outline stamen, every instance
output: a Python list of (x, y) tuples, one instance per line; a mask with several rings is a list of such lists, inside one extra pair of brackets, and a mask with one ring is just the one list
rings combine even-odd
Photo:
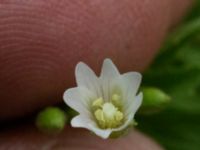
[(112, 97), (111, 102), (116, 106), (119, 108), (121, 108), (122, 104), (121, 103), (121, 97), (117, 94), (113, 94)]
[(103, 105), (103, 98), (101, 97), (97, 99), (92, 103), (93, 108), (94, 107), (102, 107)]
[(117, 106), (121, 104), (120, 100), (120, 96), (116, 94), (115, 93), (112, 97), (112, 98), (111, 102), (104, 102), (103, 98), (99, 98), (92, 103), (92, 106), (94, 111), (94, 115), (96, 119), (99, 126), (100, 127), (105, 129), (106, 128), (115, 128), (119, 126), (123, 123), (124, 118), (124, 114), (121, 112)]

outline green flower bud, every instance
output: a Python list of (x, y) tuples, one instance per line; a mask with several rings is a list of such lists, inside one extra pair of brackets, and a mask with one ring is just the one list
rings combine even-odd
[(143, 97), (143, 101), (142, 105), (140, 109), (140, 113), (150, 114), (153, 113), (157, 112), (161, 110), (166, 107), (168, 103), (169, 105), (170, 99), (170, 97), (165, 93), (159, 89), (154, 87), (144, 87), (143, 89), (142, 87)]
[(64, 111), (63, 112), (60, 108), (54, 107), (48, 107), (46, 108), (39, 113), (36, 119), (36, 125), (38, 128), (40, 130), (47, 133), (57, 133), (63, 130), (66, 122), (68, 118), (67, 117)]

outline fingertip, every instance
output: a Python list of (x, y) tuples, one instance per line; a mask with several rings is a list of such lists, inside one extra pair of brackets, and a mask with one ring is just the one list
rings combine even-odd
[(70, 150), (74, 149), (79, 150), (99, 149), (120, 150), (163, 150), (159, 145), (150, 138), (141, 133), (136, 130), (131, 131), (127, 136), (116, 139), (102, 139), (84, 129), (80, 129), (76, 128), (66, 127), (64, 131), (56, 135), (52, 135), (44, 134), (40, 132), (34, 127), (30, 125), (26, 125), (7, 131), (1, 132), (0, 136), (1, 142), (0, 149), (4, 150), (5, 149), (14, 149), (19, 150), (17, 149), (24, 150), (31, 148), (36, 149), (66, 149)]

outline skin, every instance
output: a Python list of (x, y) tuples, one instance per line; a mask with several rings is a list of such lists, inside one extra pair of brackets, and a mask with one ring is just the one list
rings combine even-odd
[[(169, 29), (176, 24), (191, 5), (191, 0), (130, 0), (117, 1), (111, 0), (92, 0), (78, 1), (62, 0), (58, 1), (54, 0), (0, 0), (0, 7), (0, 94), (1, 98), (0, 113), (0, 121), (6, 121), (26, 116), (47, 105), (55, 104), (62, 101), (62, 95), (65, 89), (75, 85), (74, 78), (74, 68), (78, 61), (83, 61), (90, 65), (98, 74), (104, 58), (111, 58), (118, 67), (121, 72), (133, 71), (142, 71), (147, 67), (154, 57)], [(0, 136), (0, 149), (26, 149), (33, 146), (32, 150), (45, 145), (53, 149), (63, 149), (66, 147), (73, 149), (92, 149), (96, 145), (99, 149), (104, 148), (115, 149), (120, 147), (120, 143), (123, 143), (124, 149), (151, 150), (160, 150), (159, 146), (151, 140), (137, 131), (133, 132), (126, 137), (115, 141), (113, 140), (104, 141), (90, 134), (86, 130), (70, 129), (68, 126), (65, 131), (59, 135), (53, 137), (42, 135), (29, 125), (24, 126), (26, 127), (6, 130)], [(76, 140), (75, 144), (70, 144), (70, 140)], [(52, 139), (54, 144), (51, 147)]]
[(105, 140), (99, 138), (99, 137), (92, 135), (94, 134), (89, 133), (85, 130), (77, 129), (75, 130), (68, 127), (66, 130), (58, 135), (51, 135), (43, 134), (37, 131), (37, 130), (30, 126), (22, 126), (22, 127), (2, 133), (1, 132), (0, 142), (4, 143), (0, 145), (0, 149), (3, 150), (11, 149), (16, 150), (27, 150), (27, 148), (30, 150), (38, 150), (38, 148), (42, 150), (44, 149), (51, 150), (80, 150), (94, 150), (92, 149), (99, 150), (135, 150), (162, 150), (156, 143), (149, 138), (148, 138), (137, 131), (135, 131), (125, 137), (117, 139), (113, 139)]

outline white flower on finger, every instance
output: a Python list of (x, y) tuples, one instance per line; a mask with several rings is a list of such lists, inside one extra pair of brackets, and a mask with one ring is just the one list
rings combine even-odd
[(75, 72), (77, 87), (66, 90), (64, 94), (64, 100), (66, 104), (79, 113), (79, 115), (74, 117), (71, 121), (71, 125), (74, 127), (80, 127), (85, 128), (93, 132), (97, 135), (105, 139), (109, 137), (111, 133), (118, 132), (125, 130), (132, 122), (135, 114), (142, 102), (143, 95), (140, 93), (136, 95), (141, 82), (141, 74), (137, 72), (129, 72), (124, 74), (120, 74), (118, 70), (115, 66), (110, 59), (105, 59), (102, 68), (101, 72), (100, 77), (97, 77), (93, 71), (85, 64), (81, 62), (77, 64)]

